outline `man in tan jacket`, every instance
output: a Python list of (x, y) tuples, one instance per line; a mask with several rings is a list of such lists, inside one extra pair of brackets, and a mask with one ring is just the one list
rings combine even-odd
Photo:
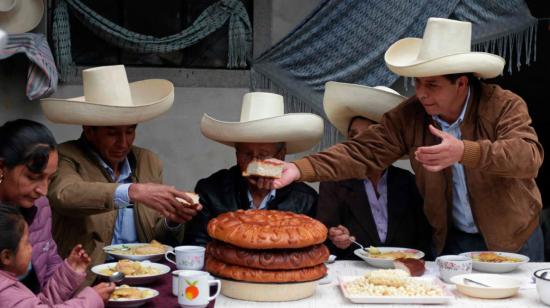
[(58, 171), (52, 181), (48, 195), (53, 211), (53, 234), (62, 256), (66, 256), (74, 245), (81, 242), (92, 259), (92, 265), (103, 263), (107, 257), (102, 247), (113, 244), (147, 242), (156, 239), (162, 242), (182, 242), (184, 227), (183, 223), (190, 220), (201, 209), (201, 205), (185, 206), (176, 200), (176, 196), (194, 204), (187, 194), (173, 187), (162, 184), (162, 163), (155, 154), (147, 150), (133, 145), (137, 123), (156, 117), (169, 109), (173, 101), (173, 85), (167, 80), (146, 80), (128, 84), (123, 66), (110, 66), (85, 70), (83, 74), (85, 97), (74, 99), (43, 99), (42, 107), (47, 117), (54, 122), (84, 125), (80, 139), (66, 142), (59, 146), (60, 157)]
[(504, 66), (504, 59), (492, 54), (470, 51), (471, 23), (431, 17), (427, 24), (423, 39), (405, 38), (395, 43), (386, 51), (385, 60), (389, 69), (398, 74), (415, 78), (416, 94), (385, 114), (380, 124), (374, 125), (357, 138), (334, 146), (327, 150), (285, 165), (284, 176), (279, 180), (260, 179), (259, 186), (278, 188), (296, 180), (305, 181), (318, 181), (362, 178), (387, 167), (401, 156), (408, 155), (416, 175), (417, 185), (424, 199), (424, 211), (434, 230), (434, 242), (437, 253), (453, 254), (478, 250), (491, 250), (517, 252), (527, 255), (534, 261), (543, 261), (543, 243), (539, 220), (542, 205), (541, 196), (534, 180), (543, 161), (543, 150), (532, 127), (526, 104), (520, 97), (495, 85), (482, 84), (476, 77), (489, 78), (499, 76)]

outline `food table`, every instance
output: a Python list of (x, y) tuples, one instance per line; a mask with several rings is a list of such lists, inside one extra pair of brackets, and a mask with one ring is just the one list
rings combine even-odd
[[(249, 307), (253, 308), (272, 307), (312, 308), (317, 307), (383, 307), (388, 308), (398, 306), (411, 308), (423, 305), (401, 305), (381, 304), (377, 305), (369, 304), (354, 304), (344, 297), (338, 285), (337, 275), (362, 275), (368, 270), (375, 269), (363, 261), (338, 261), (328, 265), (329, 269), (329, 274), (334, 277), (333, 281), (328, 284), (318, 286), (315, 294), (309, 298), (292, 302), (270, 303), (249, 302), (232, 299), (221, 295), (216, 299), (215, 307)], [(535, 270), (543, 268), (550, 268), (550, 263), (528, 263), (523, 265), (515, 271), (505, 274), (501, 274), (520, 279), (526, 282), (519, 291), (517, 295), (511, 298), (498, 300), (476, 299), (461, 294), (451, 285), (446, 285), (455, 296), (455, 299), (450, 301), (447, 305), (428, 305), (432, 307), (478, 307), (482, 308), (497, 307), (519, 307), (523, 308), (534, 307), (548, 307), (539, 301), (538, 295), (534, 283), (530, 283)], [(437, 275), (437, 268), (434, 262), (426, 262), (427, 270), (425, 275)]]
[[(211, 302), (208, 307), (227, 307), (244, 308), (249, 307), (253, 308), (270, 307), (314, 308), (321, 307), (381, 307), (388, 308), (397, 306), (410, 308), (419, 307), (424, 305), (373, 304), (354, 304), (344, 297), (338, 285), (338, 275), (346, 275), (359, 276), (370, 270), (375, 269), (363, 261), (337, 261), (328, 265), (329, 273), (334, 279), (328, 284), (319, 285), (314, 295), (305, 299), (289, 302), (251, 302), (232, 299), (220, 294), (215, 302)], [(474, 307), (484, 308), (497, 307), (519, 307), (523, 308), (536, 307), (549, 307), (540, 302), (534, 283), (531, 279), (535, 270), (545, 268), (550, 268), (550, 263), (535, 263), (531, 262), (522, 265), (519, 269), (509, 273), (501, 274), (518, 279), (524, 282), (517, 295), (511, 298), (491, 300), (471, 298), (459, 293), (453, 285), (447, 284), (447, 288), (454, 294), (455, 298), (445, 305), (428, 305), (432, 307)], [(177, 298), (171, 294), (172, 282), (171, 275), (164, 275), (161, 279), (147, 286), (159, 290), (160, 295), (152, 301), (141, 307), (178, 307)], [(437, 275), (438, 271), (434, 262), (426, 262), (426, 275)]]

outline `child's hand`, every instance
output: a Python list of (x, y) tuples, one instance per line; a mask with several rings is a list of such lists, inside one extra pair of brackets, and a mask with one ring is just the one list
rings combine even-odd
[(89, 264), (91, 263), (91, 259), (83, 248), (81, 244), (77, 244), (72, 250), (70, 254), (67, 258), (67, 261), (69, 265), (73, 270), (74, 271), (78, 273), (85, 273)]
[(108, 301), (111, 295), (115, 289), (116, 285), (112, 283), (101, 283), (93, 287), (94, 291), (95, 290), (105, 303)]

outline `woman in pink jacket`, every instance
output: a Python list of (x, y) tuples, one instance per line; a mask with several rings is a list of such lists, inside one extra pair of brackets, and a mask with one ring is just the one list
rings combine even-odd
[(16, 278), (25, 274), (31, 261), (32, 247), (29, 241), (29, 228), (24, 218), (16, 207), (0, 204), (0, 304), (4, 307), (103, 307), (114, 289), (114, 285), (103, 283), (99, 284), (92, 288), (86, 287), (76, 294), (76, 291), (84, 280), (86, 276), (85, 272), (90, 262), (89, 258), (80, 245), (74, 248), (68, 258), (58, 266), (43, 288), (42, 292), (36, 295)]
[(57, 246), (52, 238), (51, 229), (51, 210), (46, 195), (50, 179), (57, 169), (58, 157), (56, 142), (51, 132), (42, 124), (28, 120), (21, 119), (7, 122), (0, 127), (0, 202), (19, 208), (29, 226), (29, 244), (34, 247), (28, 270), (17, 278), (32, 291), (36, 293), (43, 289), (49, 279), (63, 262), (57, 252)]
[(28, 120), (21, 119), (7, 122), (0, 127), (0, 201), (19, 208), (29, 226), (30, 242), (34, 248), (29, 270), (25, 275), (19, 278), (28, 288), (37, 293), (45, 286), (46, 282), (62, 262), (57, 252), (57, 247), (52, 238), (51, 229), (51, 211), (47, 199), (44, 197), (47, 191), (50, 178), (57, 169), (58, 158), (56, 141), (49, 130), (42, 124)]

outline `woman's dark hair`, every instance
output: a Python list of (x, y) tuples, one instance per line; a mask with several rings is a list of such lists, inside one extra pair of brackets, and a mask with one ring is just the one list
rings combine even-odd
[(353, 116), (355, 117), (351, 118), (348, 124), (348, 126), (347, 131), (349, 135), (349, 130), (350, 130), (353, 123), (356, 119), (360, 119), (370, 121), (374, 123), (377, 123), (363, 116)]
[(16, 120), (7, 122), (0, 127), (0, 158), (8, 168), (12, 168), (18, 165), (24, 164), (32, 173), (41, 173), (46, 167), (49, 157), (50, 151), (57, 149), (57, 144), (50, 130), (44, 125), (34, 121), (23, 119)]
[(0, 252), (6, 249), (12, 251), (16, 254), (25, 228), (26, 222), (24, 218), (20, 212), (17, 206), (13, 206), (0, 203)]

